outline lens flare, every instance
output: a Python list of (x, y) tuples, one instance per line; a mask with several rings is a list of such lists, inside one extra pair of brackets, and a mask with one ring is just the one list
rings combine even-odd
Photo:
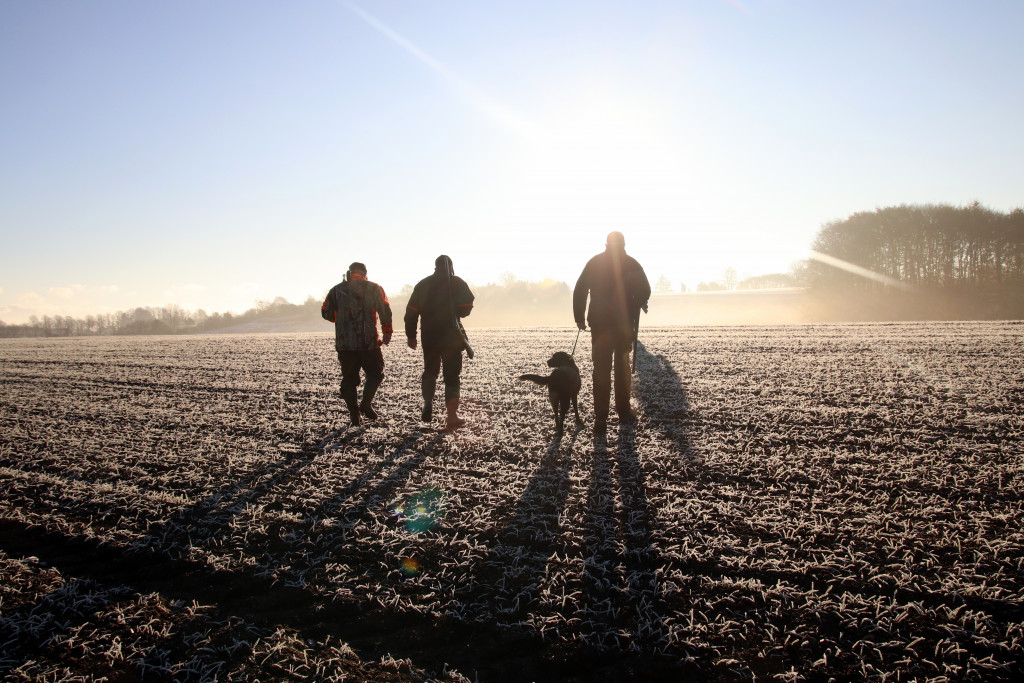
[(440, 524), (444, 517), (446, 497), (442, 490), (431, 487), (410, 496), (407, 500), (393, 508), (393, 512), (411, 534), (420, 534), (431, 530)]
[(410, 578), (419, 575), (421, 568), (420, 562), (416, 558), (407, 556), (400, 559), (400, 572), (406, 577)]

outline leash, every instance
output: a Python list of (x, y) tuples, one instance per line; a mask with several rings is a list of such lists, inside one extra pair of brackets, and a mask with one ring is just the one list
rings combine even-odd
[(582, 331), (582, 329), (578, 328), (578, 330), (576, 340), (574, 343), (572, 352), (569, 356), (574, 357), (575, 350), (578, 343), (579, 336)]

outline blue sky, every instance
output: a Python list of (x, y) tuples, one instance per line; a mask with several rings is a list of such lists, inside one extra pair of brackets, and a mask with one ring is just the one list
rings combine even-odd
[(861, 211), (903, 203), (981, 203), (1000, 212), (1024, 206), (1024, 94), (1019, 86), (1024, 2), (706, 0), (548, 1), (180, 1), (165, 3), (0, 0), (0, 320), (14, 324), (34, 315), (83, 315), (171, 303), (208, 312), (249, 309), (257, 299), (321, 297), (356, 259), (392, 294), (430, 273), (437, 254), (450, 254), (458, 274), (480, 286), (511, 273), (520, 279), (574, 282), (587, 258), (601, 250), (608, 230), (621, 230), (652, 281), (663, 275), (692, 289), (732, 268), (741, 276), (785, 271), (805, 254), (821, 224)]

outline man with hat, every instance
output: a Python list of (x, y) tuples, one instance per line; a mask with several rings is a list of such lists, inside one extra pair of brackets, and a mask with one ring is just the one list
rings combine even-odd
[[(368, 280), (366, 265), (357, 261), (350, 265), (344, 281), (334, 286), (327, 295), (322, 306), (322, 317), (335, 324), (336, 340), (335, 344), (342, 372), (340, 394), (346, 405), (353, 425), (360, 425), (361, 416), (374, 421), (378, 416), (371, 403), (384, 378), (384, 362), (381, 346), (389, 344), (393, 333), (392, 314), (387, 296), (382, 287)], [(360, 382), (360, 369), (365, 373), (366, 380), (363, 390), (362, 402), (358, 402), (357, 389)], [(379, 315), (382, 338), (378, 336), (377, 325)]]
[[(631, 375), (629, 355), (635, 339), (640, 309), (646, 311), (651, 288), (644, 270), (636, 260), (626, 254), (624, 237), (621, 232), (611, 232), (607, 237), (605, 250), (588, 261), (576, 284), (573, 294), (573, 305), (575, 322), (580, 330), (586, 330), (589, 322), (592, 334), (593, 390), (595, 417), (594, 433), (599, 437), (605, 434), (609, 411), (613, 367), (615, 404), (621, 425), (636, 422), (636, 417), (630, 405)], [(588, 294), (590, 299), (590, 305), (587, 311)]]

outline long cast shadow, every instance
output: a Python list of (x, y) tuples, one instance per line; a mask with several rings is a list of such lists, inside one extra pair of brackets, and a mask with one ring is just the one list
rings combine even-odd
[(659, 560), (653, 540), (653, 515), (646, 493), (646, 475), (637, 455), (635, 426), (620, 428), (616, 445), (610, 449), (603, 440), (596, 440), (592, 456), (587, 515), (584, 527), (584, 596), (588, 618), (602, 625), (597, 631), (598, 642), (588, 643), (597, 647), (624, 650), (638, 649), (649, 652), (662, 651), (665, 635), (662, 625), (665, 612), (658, 595), (656, 572)]
[[(71, 576), (67, 590), (88, 593), (90, 610), (68, 609), (59, 605), (59, 596), (43, 596), (40, 605), (52, 603), (61, 615), (41, 637), (31, 637), (19, 643), (11, 642), (8, 657), (19, 648), (25, 652), (91, 618), (92, 612), (105, 606), (110, 596), (120, 599), (131, 593), (130, 586), (149, 585), (185, 595), (205, 594), (209, 588), (216, 587), (219, 598), (239, 595), (246, 583), (229, 579), (233, 572), (204, 568), (203, 562), (192, 559), (192, 550), (215, 541), (244, 509), (257, 503), (280, 485), (297, 476), (319, 454), (351, 442), (361, 434), (362, 430), (343, 429), (330, 432), (317, 443), (306, 442), (294, 449), (282, 450), (280, 457), (252, 470), (239, 480), (226, 483), (195, 502), (179, 509), (162, 522), (151, 525), (147, 535), (121, 549), (81, 536), (68, 536), (8, 520), (0, 520), (0, 549), (13, 553), (45, 557), (48, 564)], [(6, 614), (5, 622), (18, 615)]]
[[(249, 552), (257, 557), (262, 573), (269, 576), (277, 575), (284, 567), (293, 574), (303, 575), (303, 582), (315, 582), (324, 576), (326, 562), (343, 559), (350, 550), (346, 539), (352, 529), (368, 516), (377, 504), (387, 499), (407, 481), (444, 438), (440, 433), (427, 443), (420, 442), (425, 433), (415, 430), (405, 436), (399, 446), (373, 466), (341, 488), (338, 493), (321, 502), (313, 509), (306, 512), (301, 522), (282, 524), (280, 531), (286, 531), (289, 538), (300, 539), (293, 543), (283, 542), (277, 534), (271, 532), (267, 537), (274, 542), (264, 549), (262, 555), (250, 547)], [(326, 517), (334, 521), (329, 524), (321, 523)], [(414, 457), (405, 459), (412, 452)]]
[[(588, 493), (588, 513), (584, 527), (585, 560), (584, 571), (585, 598), (590, 619), (599, 619), (604, 625), (605, 640), (595, 644), (600, 647), (635, 648), (656, 652), (664, 650), (666, 638), (664, 622), (668, 610), (660, 596), (656, 580), (659, 557), (654, 541), (655, 519), (647, 494), (647, 476), (636, 447), (636, 427), (626, 425), (619, 429), (617, 440), (610, 449), (603, 439), (595, 440)], [(637, 344), (636, 364), (639, 377), (633, 388), (651, 425), (670, 438), (680, 453), (692, 453), (686, 430), (675, 428), (675, 420), (689, 411), (685, 388), (679, 375), (664, 356), (651, 354), (642, 344)]]
[[(409, 659), (439, 671), (448, 666), (483, 672), (487, 668), (509, 681), (499, 662), (490, 669), (479, 664), (508, 657), (508, 648), (531, 641), (527, 635), (514, 636), (480, 624), (466, 624), (449, 618), (423, 614), (399, 614), (356, 598), (325, 595), (307, 586), (286, 585), (256, 567), (218, 568), (190, 556), (190, 524), (206, 527), (212, 538), (224, 526), (223, 515), (210, 516), (214, 510), (236, 511), (259, 500), (294, 475), (325, 449), (323, 444), (305, 444), (301, 453), (289, 453), (176, 513), (141, 543), (121, 548), (86, 536), (74, 536), (13, 520), (0, 520), (0, 551), (12, 556), (34, 556), (45, 565), (56, 568), (73, 584), (81, 584), (85, 590), (98, 591), (105, 601), (157, 592), (166, 599), (215, 605), (217, 614), (268, 625), (291, 627), (312, 643), (330, 634), (348, 643), (364, 659), (374, 660), (386, 655)], [(364, 485), (411, 451), (420, 435), (410, 436), (388, 457), (323, 505), (340, 509), (339, 530), (362, 518), (373, 504), (396, 490), (444, 437), (440, 435), (368, 491)], [(90, 610), (63, 616), (61, 622), (38, 638), (16, 633), (6, 647), (10, 666), (17, 666), (15, 660), (28, 661), (48, 639), (92, 618), (92, 612), (103, 605), (95, 602)], [(162, 541), (176, 546), (174, 552), (165, 552)]]
[(476, 591), (485, 595), (484, 599), (493, 602), (500, 616), (500, 622), (506, 624), (518, 623), (527, 612), (535, 611), (539, 604), (538, 593), (547, 568), (548, 558), (558, 550), (554, 539), (560, 530), (560, 519), (565, 507), (571, 484), (570, 480), (571, 456), (579, 429), (575, 429), (567, 448), (562, 449), (562, 437), (554, 435), (522, 494), (511, 519), (496, 530), (494, 547), (479, 567), (476, 578)]
[(634, 384), (635, 394), (650, 422), (658, 431), (674, 445), (681, 456), (692, 458), (694, 454), (686, 422), (689, 418), (691, 409), (686, 388), (678, 371), (664, 355), (651, 353), (642, 343), (637, 343), (636, 365), (639, 381)]
[(330, 432), (317, 443), (305, 442), (295, 450), (283, 451), (280, 458), (261, 467), (239, 480), (227, 483), (191, 505), (180, 509), (164, 522), (152, 525), (147, 535), (131, 545), (127, 552), (159, 552), (175, 559), (187, 558), (190, 548), (215, 537), (224, 530), (223, 515), (217, 511), (225, 511), (234, 522), (248, 506), (253, 505), (283, 483), (299, 475), (318, 455), (352, 442), (363, 432), (358, 429), (343, 429)]

